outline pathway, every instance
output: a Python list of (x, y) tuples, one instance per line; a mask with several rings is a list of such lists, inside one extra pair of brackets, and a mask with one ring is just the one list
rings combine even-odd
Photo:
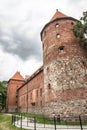
[[(20, 127), (23, 126), (21, 127), (29, 130), (30, 129), (31, 130), (35, 130), (34, 128), (35, 126), (34, 122), (30, 121), (27, 121), (27, 118), (26, 118), (22, 120), (22, 123), (20, 120), (15, 122), (15, 125), (16, 127)], [(36, 123), (36, 130), (51, 130), (55, 130), (55, 126), (53, 125), (49, 125), (47, 124), (43, 125), (45, 124)], [(56, 130), (81, 130), (80, 126), (73, 126), (61, 125), (57, 125), (56, 128)], [(86, 130), (87, 128), (87, 126), (84, 126), (83, 130)]]

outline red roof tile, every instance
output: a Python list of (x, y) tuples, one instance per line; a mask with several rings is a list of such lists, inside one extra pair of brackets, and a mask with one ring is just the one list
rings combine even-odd
[(10, 80), (12, 79), (17, 80), (24, 80), (24, 79), (20, 73), (20, 72), (17, 71), (12, 77)]
[(57, 10), (56, 11), (56, 12), (53, 17), (52, 17), (50, 21), (52, 21), (58, 18), (68, 17), (68, 16), (62, 13)]

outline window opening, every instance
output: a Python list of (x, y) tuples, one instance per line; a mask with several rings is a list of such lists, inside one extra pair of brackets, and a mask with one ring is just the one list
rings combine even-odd
[(48, 89), (51, 89), (51, 84), (49, 82), (48, 87)]
[(32, 92), (30, 95), (30, 99), (32, 100)]
[(64, 46), (61, 46), (58, 48), (59, 52), (64, 52)]
[(59, 24), (57, 22), (55, 26), (57, 29), (59, 26)]
[(30, 103), (33, 105), (31, 106), (35, 106), (35, 102)]
[(57, 34), (56, 37), (59, 38), (60, 38), (60, 34)]
[(74, 25), (73, 21), (72, 23), (71, 21), (71, 25)]
[(40, 96), (42, 96), (42, 87), (40, 90)]
[(49, 73), (50, 72), (50, 68), (48, 66), (47, 68), (47, 72)]
[(40, 106), (42, 106), (42, 101), (40, 101)]

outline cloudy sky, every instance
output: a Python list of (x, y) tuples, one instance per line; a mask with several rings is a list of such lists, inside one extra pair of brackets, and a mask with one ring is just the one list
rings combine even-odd
[(20, 72), (25, 78), (25, 75), (30, 75), (36, 70), (43, 64), (42, 53), (42, 49), (40, 37), (40, 33), (45, 24), (50, 21), (51, 18), (54, 14), (56, 10), (57, 9), (67, 15), (78, 19), (82, 16), (82, 12), (87, 10), (87, 0), (0, 0), (0, 81), (6, 80), (10, 80), (8, 79), (11, 78), (16, 71), (20, 71)]

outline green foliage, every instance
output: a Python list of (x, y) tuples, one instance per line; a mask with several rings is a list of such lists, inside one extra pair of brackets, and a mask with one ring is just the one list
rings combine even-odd
[(82, 21), (78, 21), (73, 27), (73, 31), (75, 36), (79, 38), (81, 46), (87, 49), (87, 11), (85, 12), (83, 12), (83, 18), (82, 16), (80, 20)]
[(4, 82), (0, 82), (0, 110), (1, 110), (5, 109), (6, 105), (6, 99), (7, 91), (7, 87), (2, 83)]

